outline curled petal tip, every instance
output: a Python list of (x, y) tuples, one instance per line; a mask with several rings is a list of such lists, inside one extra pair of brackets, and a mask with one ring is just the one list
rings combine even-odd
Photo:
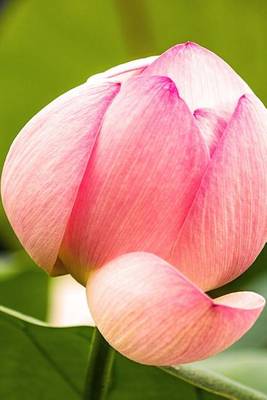
[(258, 310), (262, 310), (266, 304), (266, 300), (260, 295), (254, 292), (242, 291), (243, 292), (238, 292), (225, 295), (213, 300), (214, 304), (215, 305), (219, 305), (232, 308), (240, 308), (243, 310), (254, 310), (252, 309)]
[(92, 272), (87, 285), (88, 303), (97, 327), (109, 343), (117, 350), (127, 357), (137, 362), (152, 365), (170, 365), (200, 360), (217, 353), (228, 347), (241, 337), (253, 324), (263, 309), (264, 299), (257, 294), (248, 292), (235, 293), (213, 300), (169, 264), (155, 255), (148, 253), (130, 253), (113, 260), (101, 268)]

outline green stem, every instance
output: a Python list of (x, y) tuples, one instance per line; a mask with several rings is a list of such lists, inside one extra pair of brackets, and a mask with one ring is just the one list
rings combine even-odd
[(199, 368), (188, 366), (180, 366), (175, 367), (161, 367), (162, 370), (187, 382), (195, 386), (205, 390), (212, 393), (217, 394), (225, 398), (232, 400), (267, 400), (267, 396), (259, 391), (252, 389), (236, 382), (226, 377), (222, 377), (218, 374), (209, 370), (197, 369)]
[(84, 400), (105, 400), (109, 389), (111, 378), (112, 367), (114, 359), (115, 352), (108, 344), (100, 333), (96, 327), (94, 331), (90, 349), (86, 379), (84, 393)]

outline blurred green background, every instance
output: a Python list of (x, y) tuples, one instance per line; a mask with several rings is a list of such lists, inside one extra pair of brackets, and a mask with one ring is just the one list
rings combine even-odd
[[(267, 2), (263, 0), (99, 0), (92, 1), (85, 0), (8, 0), (0, 2), (0, 172), (8, 149), (14, 137), (26, 122), (39, 110), (58, 95), (86, 80), (88, 76), (106, 69), (114, 65), (136, 58), (160, 53), (172, 45), (189, 40), (197, 42), (220, 55), (244, 78), (263, 102), (267, 105), (267, 53), (266, 49), (267, 33)], [(50, 281), (44, 272), (37, 268), (21, 248), (6, 219), (0, 204), (0, 304), (44, 320), (46, 319), (49, 302)], [(240, 364), (233, 370), (237, 380), (258, 382), (253, 386), (267, 391), (266, 382), (257, 378), (257, 368), (261, 366), (258, 356), (265, 357), (264, 361), (266, 366), (267, 330), (267, 309), (253, 328), (231, 351), (260, 348), (260, 353), (255, 352), (247, 358), (253, 367), (246, 371), (240, 366), (244, 364), (240, 355)], [(267, 254), (265, 250), (259, 257), (253, 266), (240, 278), (213, 294), (217, 295), (236, 290), (254, 290), (267, 297)]]
[[(67, 0), (8, 0), (2, 3), (0, 17), (0, 170), (11, 142), (23, 125), (39, 110), (58, 95), (86, 80), (88, 76), (120, 63), (136, 58), (160, 53), (176, 43), (192, 40), (197, 42), (222, 56), (245, 79), (260, 98), (267, 104), (267, 86), (266, 82), (267, 60), (266, 42), (267, 38), (267, 3), (263, 0), (248, 1), (240, 0), (116, 0), (100, 0), (96, 1), (80, 0), (73, 1)], [(6, 219), (2, 208), (0, 206), (0, 248), (3, 253), (20, 247)], [(261, 257), (252, 271), (256, 274), (264, 273), (264, 257)]]

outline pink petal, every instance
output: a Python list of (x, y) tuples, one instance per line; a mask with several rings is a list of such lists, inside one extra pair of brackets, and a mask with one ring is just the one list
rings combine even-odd
[(210, 154), (212, 155), (226, 127), (227, 123), (229, 119), (229, 116), (225, 114), (221, 115), (217, 113), (213, 110), (207, 109), (197, 109), (194, 113), (195, 120), (198, 127), (206, 143), (210, 150)]
[(251, 96), (243, 96), (240, 100), (233, 116), (214, 154), (209, 167), (203, 179), (197, 195), (183, 227), (180, 237), (174, 248), (173, 259), (179, 263), (182, 272), (201, 287), (207, 290), (222, 285), (238, 276), (250, 266), (265, 244), (267, 228), (267, 209), (266, 205), (267, 191), (267, 112), (263, 105)]
[(8, 155), (4, 168), (2, 178), (2, 194), (5, 210), (14, 229), (21, 242), (35, 261), (48, 271), (52, 272), (67, 223), (85, 170), (97, 136), (104, 113), (119, 89), (119, 84), (106, 83), (95, 85), (85, 84), (68, 92), (50, 104), (29, 122), (23, 129), (15, 140)]
[(219, 57), (210, 51), (194, 43), (188, 42), (173, 47), (165, 52), (150, 65), (146, 69), (143, 73), (151, 75), (165, 75), (174, 80), (181, 96), (186, 102), (192, 111), (198, 108), (208, 108), (232, 110), (235, 106), (238, 99), (242, 94), (252, 92), (247, 84), (234, 72), (232, 68)]
[(121, 90), (106, 114), (93, 156), (82, 184), (64, 239), (60, 256), (64, 263), (71, 266), (73, 275), (82, 282), (86, 282), (90, 266), (101, 265), (108, 260), (126, 252), (141, 250), (153, 252), (166, 257), (170, 256), (172, 245), (187, 213), (209, 159), (208, 150), (185, 103), (179, 98), (174, 83), (165, 77), (137, 77), (123, 84)]
[(99, 269), (92, 271), (87, 286), (88, 303), (94, 320), (98, 328), (107, 341), (118, 351), (130, 359), (144, 364), (161, 365), (169, 365), (190, 362), (203, 359), (224, 350), (240, 338), (254, 323), (264, 307), (265, 301), (261, 296), (251, 292), (245, 292), (235, 293), (213, 300), (206, 295), (179, 272), (168, 263), (152, 254), (146, 253), (132, 253), (121, 256)]
[(159, 57), (157, 56), (151, 56), (144, 58), (135, 60), (113, 67), (102, 73), (99, 73), (89, 77), (88, 82), (90, 83), (96, 81), (101, 81), (106, 80), (114, 82), (118, 82), (120, 83), (132, 77), (141, 73), (149, 65)]

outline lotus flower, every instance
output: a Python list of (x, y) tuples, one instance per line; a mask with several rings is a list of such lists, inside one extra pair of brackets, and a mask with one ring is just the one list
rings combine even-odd
[(33, 118), (20, 132), (9, 151), (2, 175), (2, 194), (4, 207), (11, 223), (21, 242), (33, 259), (51, 275), (69, 273), (87, 288), (88, 302), (97, 327), (112, 346), (131, 359), (145, 364), (164, 365), (189, 362), (202, 359), (223, 350), (237, 340), (251, 327), (264, 307), (264, 298), (252, 292), (233, 293), (213, 300), (205, 292), (233, 280), (249, 267), (265, 244), (267, 227), (267, 111), (244, 81), (219, 57), (193, 42), (174, 46), (160, 56), (131, 62), (91, 77), (87, 82), (56, 99)]

